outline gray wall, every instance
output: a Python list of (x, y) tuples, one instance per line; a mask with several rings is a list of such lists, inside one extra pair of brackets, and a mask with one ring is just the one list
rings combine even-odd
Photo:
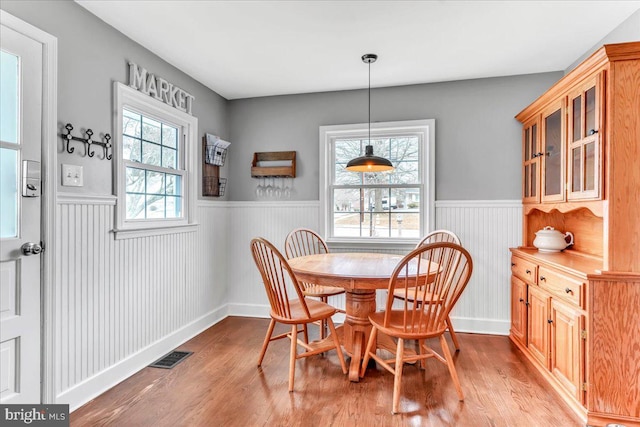
[[(388, 121), (422, 119), (436, 119), (436, 200), (489, 200), (521, 198), (521, 127), (514, 116), (538, 97), (562, 76), (562, 72), (372, 89), (372, 121)], [(293, 198), (299, 200), (319, 200), (319, 126), (354, 123), (367, 123), (367, 90), (347, 91), (255, 98), (229, 101), (229, 131), (232, 144), (229, 156), (229, 195), (232, 200), (256, 200), (255, 191), (257, 180), (250, 178), (250, 165), (253, 152), (297, 150), (298, 177), (294, 181), (295, 194)]]
[[(96, 136), (106, 133), (114, 134), (112, 118), (112, 88), (113, 80), (128, 84), (128, 62), (132, 61), (185, 90), (195, 96), (193, 115), (199, 118), (199, 135), (213, 133), (227, 139), (227, 101), (223, 98), (114, 29), (72, 1), (1, 1), (0, 7), (4, 10), (58, 38), (58, 118), (60, 129), (69, 121), (75, 127), (73, 134), (81, 137), (80, 131), (91, 127)], [(96, 195), (108, 195), (113, 193), (112, 177), (113, 161), (85, 157), (82, 144), (75, 143), (75, 153), (69, 154), (63, 151), (62, 140), (58, 139), (58, 164), (84, 165), (84, 187), (60, 187), (61, 173), (57, 173), (58, 191), (86, 193)]]
[(565, 70), (565, 75), (577, 66), (594, 52), (605, 44), (609, 44), (633, 41), (640, 41), (640, 10), (638, 10), (590, 49), (577, 59)]

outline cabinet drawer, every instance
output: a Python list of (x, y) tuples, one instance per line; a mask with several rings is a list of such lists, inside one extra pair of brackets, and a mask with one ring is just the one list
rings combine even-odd
[(554, 296), (574, 304), (579, 307), (584, 308), (584, 283), (579, 279), (559, 273), (541, 266), (539, 269), (538, 284), (550, 292)]
[(536, 284), (538, 267), (535, 263), (530, 262), (518, 257), (512, 256), (511, 261), (511, 268), (512, 274), (527, 282), (531, 284)]

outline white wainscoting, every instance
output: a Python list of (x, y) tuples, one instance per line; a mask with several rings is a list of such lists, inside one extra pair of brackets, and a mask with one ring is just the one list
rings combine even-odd
[(459, 236), (463, 245), (471, 254), (474, 268), (471, 280), (451, 314), (452, 322), (456, 331), (504, 335), (508, 335), (510, 326), (510, 253), (507, 248), (521, 245), (522, 235), (522, 205), (520, 201), (436, 201), (436, 228), (452, 230)]
[(228, 292), (229, 314), (233, 315), (255, 317), (269, 317), (269, 304), (261, 279), (250, 252), (250, 242), (255, 237), (263, 237), (270, 241), (284, 254), (284, 242), (287, 235), (293, 228), (302, 227), (318, 229), (319, 221), (319, 202), (228, 202), (228, 216), (229, 220), (227, 226), (230, 231), (228, 250)]
[[(509, 300), (510, 254), (507, 248), (520, 245), (521, 238), (522, 204), (518, 201), (436, 201), (436, 228), (445, 228), (453, 231), (460, 236), (464, 246), (470, 251), (474, 262), (474, 271), (468, 287), (452, 313), (452, 321), (457, 330), (467, 332), (508, 335), (510, 323)], [(268, 316), (269, 309), (262, 283), (249, 251), (249, 241), (257, 236), (265, 237), (282, 249), (287, 232), (296, 227), (307, 227), (318, 229), (319, 202), (266, 203), (262, 202), (231, 202), (229, 206), (229, 228), (236, 236), (229, 238), (229, 314), (234, 315), (264, 317)], [(330, 303), (344, 309), (344, 295), (330, 298)], [(378, 292), (377, 304), (380, 309), (385, 305), (386, 292)], [(343, 320), (337, 315), (336, 321)]]
[[(73, 410), (144, 367), (157, 358), (228, 315), (268, 317), (269, 309), (263, 286), (249, 251), (250, 240), (257, 236), (265, 237), (282, 249), (287, 232), (296, 227), (319, 228), (319, 202), (198, 202), (197, 211), (198, 228), (195, 232), (115, 240), (112, 233), (115, 198), (76, 196), (58, 194), (55, 252), (56, 273), (52, 292), (53, 306), (54, 353), (49, 359), (54, 367), (56, 403), (68, 403)], [(509, 247), (519, 245), (521, 237), (521, 205), (519, 201), (448, 201), (436, 203), (436, 226), (456, 231), (474, 258), (474, 272), (471, 282), (455, 309), (452, 318), (458, 330), (478, 333), (507, 334), (509, 327)], [(344, 309), (344, 295), (329, 300), (333, 304)], [(378, 305), (382, 307), (385, 297), (384, 292), (379, 292)]]
[(53, 292), (54, 353), (56, 403), (69, 403), (72, 410), (98, 395), (198, 333), (227, 316), (227, 261), (225, 248), (227, 244), (226, 207), (220, 203), (198, 205), (199, 226), (196, 232), (115, 240), (112, 232), (115, 198), (58, 195), (55, 259), (56, 274)]

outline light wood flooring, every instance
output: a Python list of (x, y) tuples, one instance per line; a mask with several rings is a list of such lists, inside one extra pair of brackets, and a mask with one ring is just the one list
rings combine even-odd
[[(516, 426), (567, 427), (584, 425), (548, 386), (507, 337), (458, 333), (462, 350), (454, 355), (465, 397), (465, 402), (459, 402), (445, 366), (434, 360), (427, 360), (427, 370), (420, 370), (415, 366), (405, 365), (402, 385), (401, 414), (391, 415), (393, 376), (382, 368), (370, 368), (360, 383), (351, 383), (341, 371), (335, 352), (296, 361), (295, 392), (288, 393), (288, 362), (289, 340), (281, 340), (271, 343), (261, 369), (255, 365), (268, 324), (268, 319), (228, 317), (178, 348), (196, 352), (171, 370), (152, 368), (145, 368), (71, 414), (72, 426), (303, 426)], [(286, 330), (279, 326), (275, 332)]]

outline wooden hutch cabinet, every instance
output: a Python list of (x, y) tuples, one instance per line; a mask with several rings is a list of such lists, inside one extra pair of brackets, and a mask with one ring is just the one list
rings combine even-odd
[[(611, 423), (640, 427), (640, 41), (604, 46), (558, 82), (515, 117), (523, 124), (523, 247), (511, 248), (511, 338), (559, 395), (588, 425), (601, 426)], [(533, 245), (536, 231), (550, 225), (561, 232), (570, 231), (575, 235), (575, 244), (561, 252), (541, 253)]]

